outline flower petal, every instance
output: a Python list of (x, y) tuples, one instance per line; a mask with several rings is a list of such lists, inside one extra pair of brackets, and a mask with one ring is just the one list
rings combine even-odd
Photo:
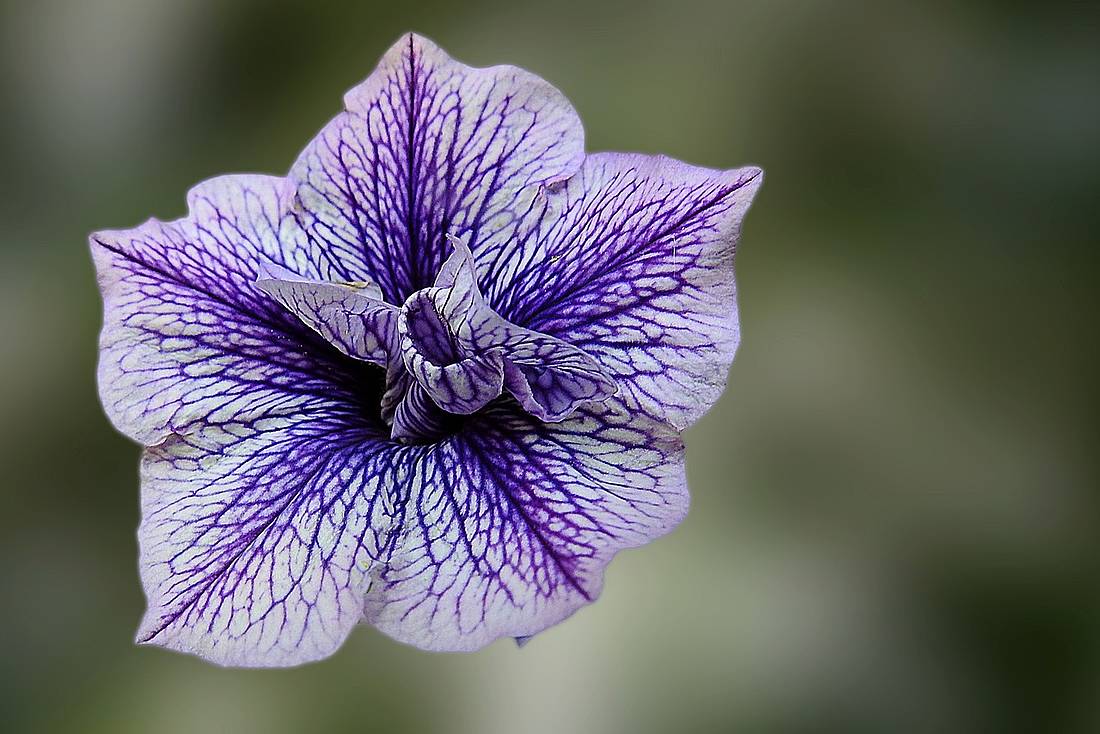
[(336, 415), (286, 413), (254, 422), (212, 422), (186, 435), (174, 435), (145, 452), (142, 467), (141, 575), (149, 606), (138, 633), (138, 640), (193, 654), (223, 665), (286, 666), (323, 658), (336, 650), (362, 616), (363, 600), (371, 582), (372, 569), (388, 540), (395, 506), (385, 488), (396, 486), (410, 459), (392, 445), (382, 445)]
[[(733, 262), (742, 219), (763, 177), (759, 169), (749, 168), (723, 172), (699, 168), (661, 157), (618, 154), (590, 155), (579, 173), (534, 204), (527, 224), (509, 242), (493, 242), (474, 252), (480, 268), (496, 268), (485, 276), (487, 302), (504, 318), (578, 347), (593, 358), (621, 387), (621, 395), (631, 406), (680, 430), (692, 424), (715, 402), (723, 390), (739, 337)], [(509, 258), (499, 259), (498, 250), (512, 248)]]
[(462, 335), (472, 307), (481, 300), (475, 286), (464, 288), (453, 286), (424, 289), (412, 295), (402, 308), (397, 321), (405, 367), (435, 403), (448, 412), (460, 414), (474, 413), (502, 393), (504, 381), (504, 360), (500, 349), (473, 351), (473, 344)]
[[(452, 360), (467, 356), (500, 352), (503, 356), (505, 385), (527, 411), (543, 420), (560, 421), (585, 403), (603, 401), (616, 393), (617, 387), (596, 360), (579, 349), (559, 339), (516, 326), (501, 317), (488, 306), (479, 289), (473, 255), (464, 242), (452, 237), (455, 250), (442, 267), (434, 287), (415, 294), (407, 301), (406, 312), (425, 312), (429, 318), (413, 319), (425, 334), (418, 342), (436, 345), (433, 351), (441, 358)], [(434, 338), (426, 338), (428, 332), (434, 332)]]
[(386, 559), (367, 598), (366, 619), (394, 638), (429, 650), (474, 650), (500, 637), (528, 637), (562, 620), (600, 594), (603, 568), (618, 550), (643, 544), (673, 528), (686, 513), (688, 501), (683, 470), (682, 442), (670, 428), (646, 419), (596, 406), (584, 409), (562, 423), (545, 424), (515, 408), (493, 403), (457, 435), (428, 449), (407, 478), (408, 493), (399, 522), (407, 529)]
[(366, 576), (361, 567), (387, 537), (389, 523), (378, 499), (380, 451), (363, 451), (385, 428), (364, 421), (357, 407), (364, 389), (381, 378), (377, 367), (347, 359), (254, 284), (259, 274), (276, 270), (289, 279), (322, 279), (334, 276), (293, 223), (280, 217), (281, 180), (258, 176), (232, 176), (203, 183), (189, 194), (189, 218), (169, 223), (152, 221), (134, 230), (93, 234), (91, 241), (105, 303), (99, 382), (105, 408), (118, 429), (146, 445), (142, 481), (141, 572), (149, 604), (138, 639), (197, 654), (223, 664), (284, 666), (331, 653), (360, 616)]
[(371, 296), (377, 287), (356, 288), (345, 284), (277, 278), (265, 273), (257, 282), (257, 287), (277, 300), (309, 326), (347, 355), (385, 367), (391, 358), (398, 354), (397, 307)]
[(341, 255), (350, 279), (371, 279), (379, 284), (388, 302), (401, 303), (414, 291), (430, 285), (446, 255), (448, 233), (475, 243), (511, 226), (516, 218), (513, 208), (520, 192), (571, 175), (583, 161), (583, 129), (575, 112), (564, 96), (547, 82), (510, 65), (477, 70), (454, 61), (427, 39), (410, 34), (389, 49), (372, 76), (345, 96), (346, 111), (335, 118), (304, 151), (290, 172), (302, 221), (314, 239)]
[(349, 401), (374, 368), (340, 359), (339, 353), (254, 285), (259, 271), (277, 265), (307, 277), (324, 279), (332, 275), (293, 222), (279, 217), (282, 181), (265, 176), (231, 176), (211, 180), (193, 189), (189, 196), (189, 218), (164, 224), (153, 220), (133, 230), (95, 233), (90, 240), (105, 304), (98, 377), (101, 397), (107, 414), (121, 432), (148, 446), (212, 418), (261, 416), (270, 411), (295, 408), (304, 412)]
[(403, 311), (399, 319), (404, 363), (409, 373), (439, 407), (451, 413), (462, 414), (474, 413), (502, 393), (504, 381), (504, 359), (500, 350), (492, 350), (445, 364), (437, 364), (420, 352), (419, 345), (409, 334), (407, 314)]
[(405, 373), (408, 381), (407, 389), (394, 411), (391, 435), (393, 439), (407, 443), (423, 443), (442, 435), (447, 417), (422, 386)]
[(570, 415), (584, 404), (604, 401), (616, 394), (618, 387), (595, 359), (580, 349), (555, 338), (508, 324), (502, 321), (500, 338), (506, 353), (505, 378), (506, 386), (525, 410), (544, 421), (558, 422)]
[(272, 280), (303, 284), (317, 284), (322, 283), (344, 287), (374, 300), (384, 300), (379, 287), (371, 281), (351, 281), (347, 282), (337, 281), (319, 280), (300, 275), (293, 271), (275, 264), (269, 264), (260, 268), (258, 280)]

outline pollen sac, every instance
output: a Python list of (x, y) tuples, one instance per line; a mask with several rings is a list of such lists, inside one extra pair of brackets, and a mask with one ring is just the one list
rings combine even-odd
[(413, 292), (401, 307), (383, 301), (380, 290), (371, 283), (331, 283), (293, 278), (269, 272), (256, 284), (347, 355), (387, 368), (387, 388), (381, 405), (382, 418), (392, 425), (392, 438), (408, 442), (422, 442), (439, 436), (445, 413), (464, 415), (475, 413), (507, 391), (531, 415), (548, 422), (562, 421), (586, 403), (605, 401), (617, 392), (615, 383), (588, 354), (562, 340), (518, 326), (502, 318), (487, 304), (478, 287), (473, 255), (464, 243), (453, 239), (454, 251), (442, 267), (432, 287)]

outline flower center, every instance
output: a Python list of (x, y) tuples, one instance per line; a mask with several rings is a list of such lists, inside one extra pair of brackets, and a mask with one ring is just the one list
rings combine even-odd
[(453, 239), (455, 251), (442, 268), (433, 286), (413, 293), (401, 307), (383, 301), (375, 284), (308, 281), (280, 269), (266, 272), (256, 284), (346, 354), (386, 369), (386, 388), (381, 401), (381, 415), (396, 440), (419, 443), (435, 440), (443, 433), (449, 415), (470, 415), (507, 393), (529, 413), (549, 423), (564, 420), (586, 404), (607, 400), (618, 391), (613, 380), (589, 354), (559, 339), (515, 325), (500, 316), (487, 303), (478, 288), (473, 256), (464, 244)]

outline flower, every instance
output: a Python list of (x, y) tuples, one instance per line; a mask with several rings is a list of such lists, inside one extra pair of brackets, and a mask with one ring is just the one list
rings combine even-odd
[(190, 191), (186, 218), (90, 236), (105, 307), (98, 376), (104, 410), (118, 430), (142, 444), (140, 570), (148, 604), (137, 638), (225, 665), (289, 666), (328, 656), (362, 620), (399, 640), (428, 650), (473, 651), (502, 636), (525, 639), (566, 618), (600, 593), (603, 569), (615, 553), (665, 534), (683, 518), (688, 504), (681, 433), (720, 396), (739, 338), (733, 265), (740, 224), (762, 177), (758, 168), (714, 172), (658, 156), (584, 153), (581, 122), (565, 98), (545, 81), (512, 66), (476, 69), (454, 62), (427, 39), (408, 34), (386, 53), (375, 73), (345, 96), (345, 108), (306, 148), (285, 178), (237, 174), (208, 180)]

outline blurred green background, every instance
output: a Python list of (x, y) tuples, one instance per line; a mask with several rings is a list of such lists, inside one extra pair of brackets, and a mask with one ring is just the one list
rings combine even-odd
[[(120, 0), (29, 0), (0, 3), (0, 323), (4, 327), (0, 368), (0, 729), (16, 732), (763, 732), (1100, 732), (1100, 546), (1097, 457), (1097, 196), (1100, 188), (1100, 16), (1095, 3), (722, 2), (421, 0), (417, 3)], [(98, 406), (93, 379), (100, 308), (85, 240), (89, 231), (182, 215), (187, 187), (218, 172), (282, 172), (388, 46), (405, 30), (418, 30), (468, 64), (515, 63), (549, 79), (573, 100), (586, 124), (589, 148), (661, 152), (714, 167), (761, 164), (768, 179), (747, 221), (738, 262), (744, 339), (725, 398), (687, 437), (694, 509), (677, 532), (612, 564), (602, 600), (520, 650), (506, 640), (471, 655), (423, 654), (362, 627), (332, 660), (288, 671), (226, 670), (131, 642), (144, 603), (136, 575), (137, 449), (110, 429)]]

